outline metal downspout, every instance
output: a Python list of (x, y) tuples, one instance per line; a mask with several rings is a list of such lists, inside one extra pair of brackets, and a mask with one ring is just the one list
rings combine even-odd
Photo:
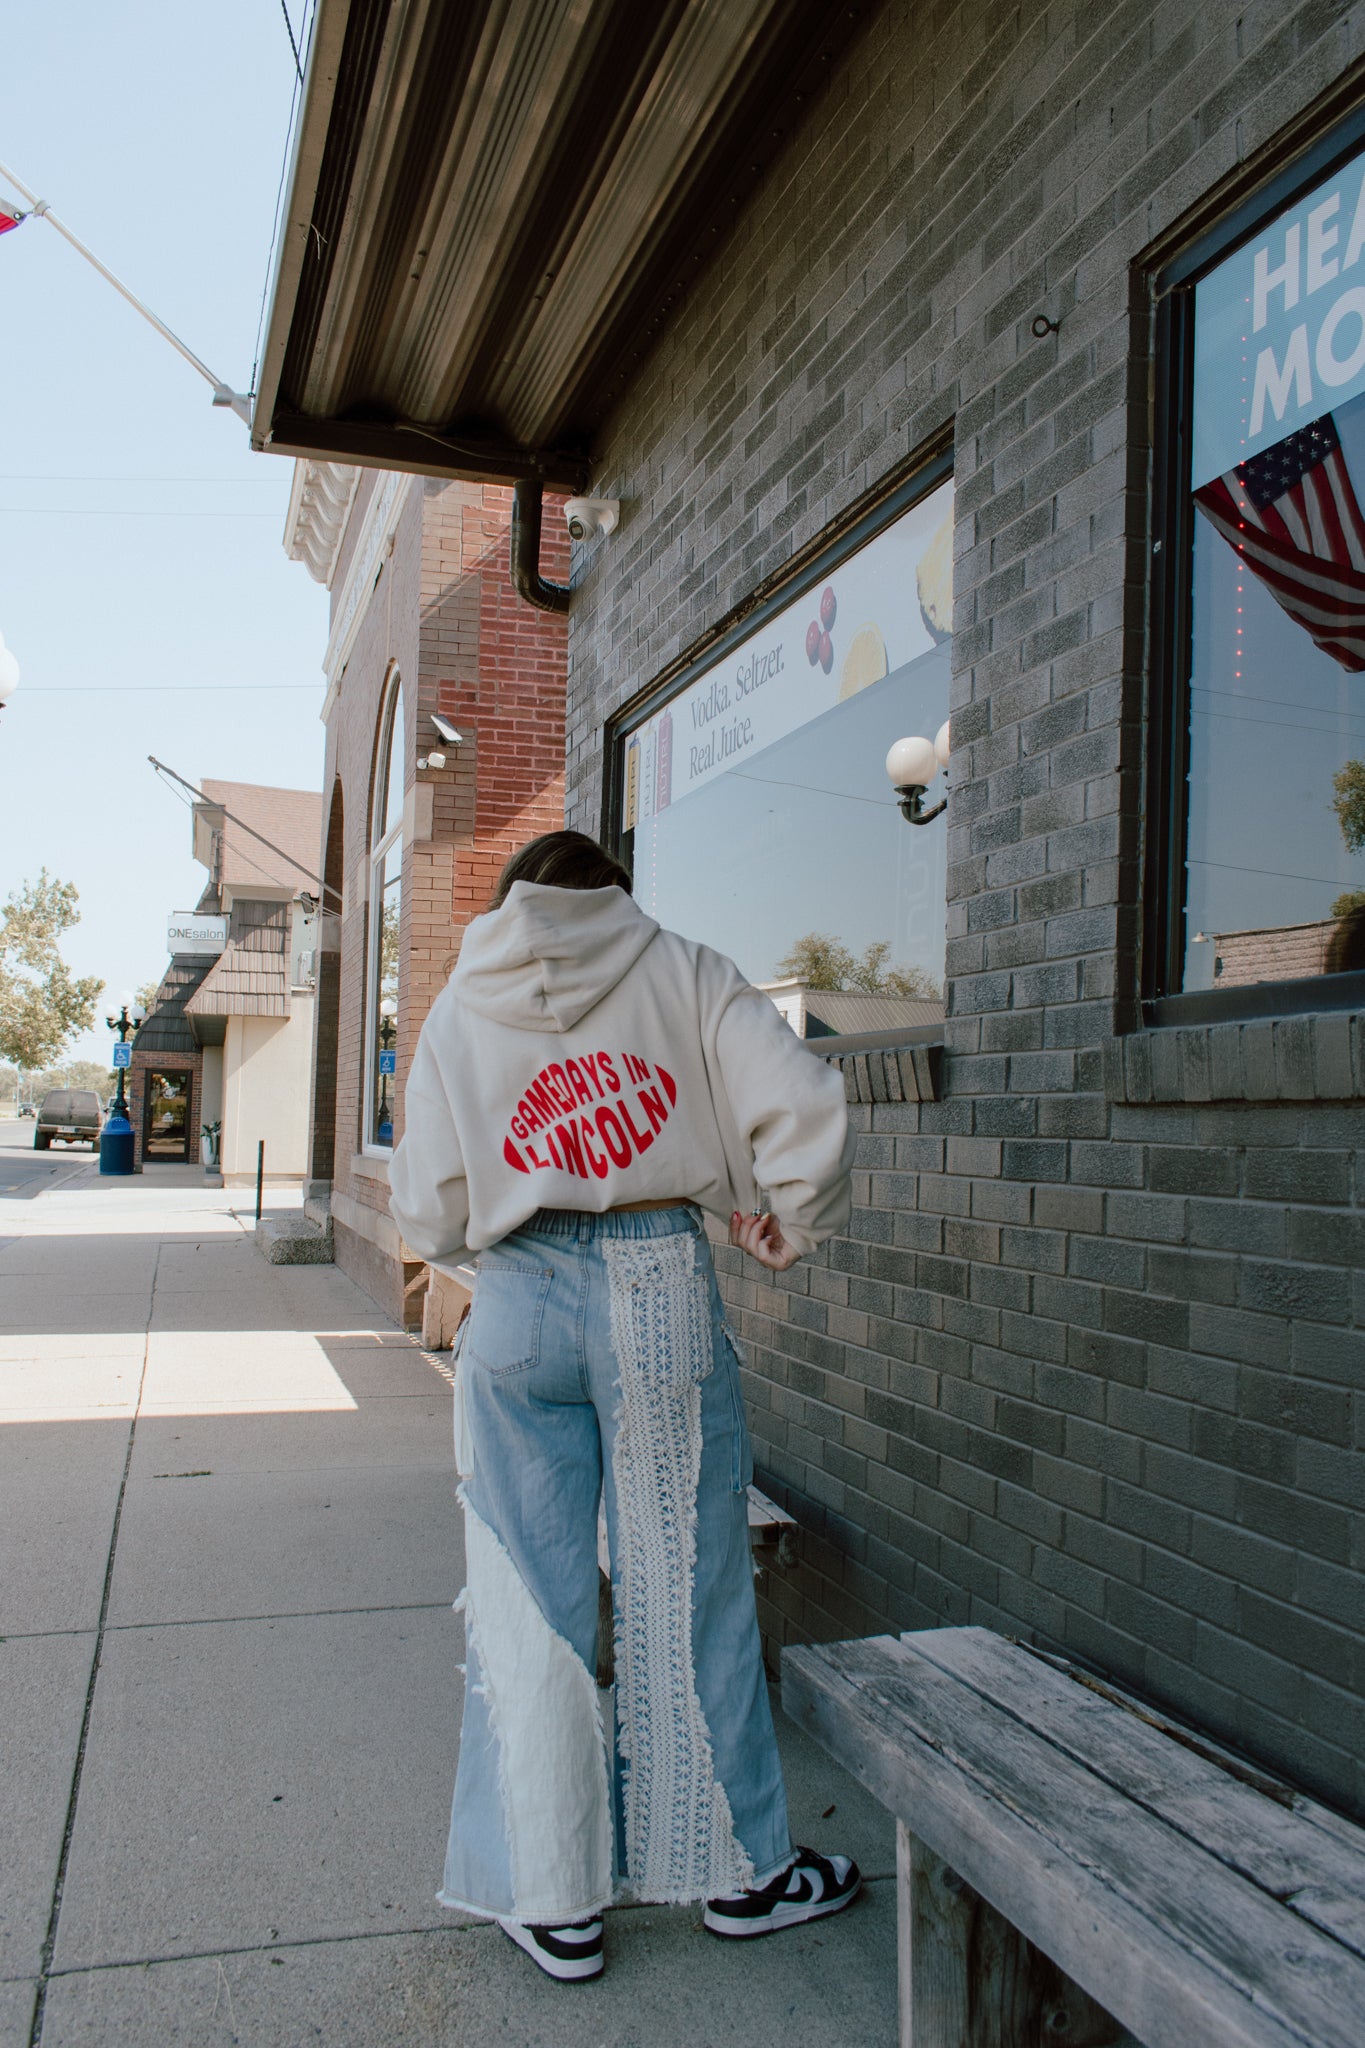
[(514, 483), (510, 544), (510, 564), (512, 581), (519, 596), (526, 602), (542, 610), (566, 614), (570, 607), (571, 591), (569, 587), (550, 582), (541, 576), (539, 564), (542, 516), (543, 486), (539, 479), (523, 479)]

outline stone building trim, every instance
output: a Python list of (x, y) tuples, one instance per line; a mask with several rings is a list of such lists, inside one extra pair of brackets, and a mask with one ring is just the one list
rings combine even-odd
[(316, 582), (330, 587), (348, 520), (362, 474), (360, 468), (336, 463), (304, 460), (296, 463), (286, 521), (285, 546), (289, 559), (302, 562)]
[(371, 499), (343, 586), (334, 608), (332, 631), (322, 664), (329, 684), (321, 715), (325, 723), (340, 687), (341, 677), (351, 653), (379, 571), (395, 535), (416, 479), (407, 473), (387, 472)]

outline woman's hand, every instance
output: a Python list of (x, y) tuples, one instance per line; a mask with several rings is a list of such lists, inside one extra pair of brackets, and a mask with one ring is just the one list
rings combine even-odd
[(778, 1219), (769, 1212), (744, 1217), (737, 1211), (732, 1213), (729, 1236), (730, 1244), (741, 1249), (763, 1266), (775, 1272), (787, 1271), (802, 1255), (784, 1239)]

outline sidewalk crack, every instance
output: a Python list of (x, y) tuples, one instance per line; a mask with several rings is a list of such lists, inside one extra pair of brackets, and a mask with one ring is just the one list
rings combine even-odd
[(97, 1683), (102, 1661), (122, 1515), (148, 1368), (149, 1346), (163, 1246), (158, 1245), (149, 1297), (136, 1401), (130, 1426), (112, 1524), (95, 1633), (95, 1644), (85, 1697), (53, 1895), (40, 1958), (33, 2017), (29, 2035), (29, 2048), (40, 2048), (62, 1902), (66, 1883)]

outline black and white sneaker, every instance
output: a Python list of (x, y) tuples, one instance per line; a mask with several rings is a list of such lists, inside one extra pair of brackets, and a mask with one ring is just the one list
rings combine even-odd
[(714, 1934), (732, 1938), (749, 1938), (776, 1931), (840, 1911), (852, 1902), (861, 1885), (859, 1866), (845, 1855), (826, 1857), (800, 1846), (793, 1863), (763, 1887), (708, 1901), (703, 1925)]
[(546, 1974), (560, 1981), (581, 1981), (601, 1975), (604, 1965), (602, 1919), (600, 1915), (582, 1923), (558, 1926), (528, 1925), (504, 1919), (497, 1923), (508, 1937), (529, 1955)]

